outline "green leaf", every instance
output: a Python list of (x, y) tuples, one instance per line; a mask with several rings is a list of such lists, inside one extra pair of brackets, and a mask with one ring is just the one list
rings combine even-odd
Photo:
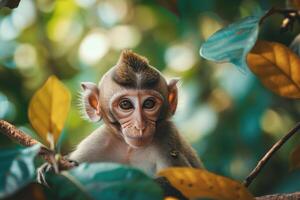
[(230, 62), (232, 63), (244, 71), (247, 69), (246, 57), (248, 53), (252, 48), (256, 42), (258, 36), (259, 22), (261, 16), (248, 16), (220, 30), (215, 33), (201, 46), (200, 51), (200, 55), (205, 58), (212, 61), (219, 62)]
[(84, 199), (85, 200), (90, 199), (80, 184), (78, 184), (76, 180), (72, 179), (74, 178), (69, 176), (67, 172), (62, 172), (62, 174), (48, 173), (46, 176), (47, 183), (50, 187), (51, 188), (45, 187), (44, 188), (45, 193), (49, 199), (63, 200), (65, 199), (80, 200)]
[(1, 150), (0, 157), (0, 198), (6, 197), (12, 194), (29, 183), (34, 180), (35, 176), (35, 172), (34, 159), (40, 149), (40, 145), (36, 145), (31, 147), (21, 149), (7, 150)]
[(93, 163), (89, 164), (85, 163), (69, 171), (69, 174), (75, 178), (82, 186), (90, 196), (97, 200), (98, 199), (112, 200), (116, 199), (123, 200), (138, 200), (142, 199), (145, 200), (162, 199), (163, 197), (161, 188), (149, 177), (142, 172), (136, 169), (126, 166), (118, 164), (108, 163)]

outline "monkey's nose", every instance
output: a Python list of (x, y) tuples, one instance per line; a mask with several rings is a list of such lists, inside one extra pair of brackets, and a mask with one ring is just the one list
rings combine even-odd
[(147, 127), (143, 126), (135, 126), (135, 129), (139, 130), (140, 131), (146, 130), (144, 129)]
[(143, 131), (144, 133), (145, 126), (134, 126), (134, 127), (137, 131), (138, 132), (140, 137), (143, 136)]
[(146, 130), (145, 129), (146, 127), (144, 123), (139, 124), (138, 122), (134, 127), (136, 129), (140, 131)]

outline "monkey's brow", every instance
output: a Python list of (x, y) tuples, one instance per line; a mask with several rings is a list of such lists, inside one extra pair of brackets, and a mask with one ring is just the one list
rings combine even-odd
[(113, 77), (113, 81), (117, 83), (119, 85), (126, 88), (131, 89), (150, 89), (156, 86), (158, 83), (159, 82), (158, 79), (144, 78), (142, 78), (138, 81), (137, 77), (132, 77), (122, 78), (115, 76)]
[(115, 100), (127, 95), (129, 93), (136, 93), (138, 91), (142, 93), (146, 93), (150, 95), (152, 95), (156, 97), (162, 99), (160, 100), (164, 100), (164, 97), (158, 92), (154, 90), (140, 89), (141, 90), (133, 89), (126, 89), (126, 90), (119, 92), (116, 93), (111, 97), (110, 102), (110, 106)]

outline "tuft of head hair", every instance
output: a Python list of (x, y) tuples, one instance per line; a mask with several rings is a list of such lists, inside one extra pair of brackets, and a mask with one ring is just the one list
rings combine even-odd
[(135, 73), (141, 72), (147, 69), (149, 65), (149, 63), (147, 59), (146, 58), (135, 53), (130, 50), (123, 50), (119, 59), (118, 64), (119, 65), (123, 65), (132, 69)]
[(119, 84), (123, 86), (132, 87), (150, 87), (159, 82), (160, 76), (159, 72), (149, 65), (149, 63), (147, 59), (146, 58), (135, 53), (130, 50), (124, 50), (122, 52), (118, 62), (116, 66), (115, 65), (115, 70), (113, 76), (113, 80)]

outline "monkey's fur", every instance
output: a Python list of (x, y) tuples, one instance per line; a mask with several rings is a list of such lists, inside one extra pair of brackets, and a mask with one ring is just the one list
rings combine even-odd
[[(195, 152), (189, 144), (185, 142), (170, 119), (176, 110), (177, 100), (177, 92), (176, 81), (171, 81), (168, 85), (165, 79), (158, 70), (150, 66), (147, 59), (128, 50), (123, 51), (117, 64), (108, 71), (102, 78), (98, 86), (91, 83), (83, 83), (82, 87), (84, 91), (83, 96), (84, 110), (89, 119), (94, 122), (103, 119), (104, 123), (102, 126), (93, 132), (80, 143), (75, 151), (70, 154), (69, 158), (78, 162), (114, 162), (126, 164), (139, 168), (143, 170), (150, 175), (155, 175), (155, 173), (164, 168), (172, 166), (187, 166), (197, 168), (202, 168), (202, 165)], [(128, 139), (124, 133), (124, 127), (120, 123), (112, 111), (112, 101), (113, 97), (122, 92), (126, 94), (127, 90), (129, 95), (137, 91), (141, 91), (148, 95), (148, 91), (153, 91), (159, 93), (162, 97), (163, 101), (160, 108), (159, 114), (155, 119), (155, 127), (151, 127), (143, 122), (143, 129), (153, 138), (148, 141), (152, 141), (137, 148), (125, 139)], [(129, 138), (136, 138), (136, 133), (132, 136), (129, 130)], [(139, 129), (140, 139), (142, 142), (142, 129)]]

